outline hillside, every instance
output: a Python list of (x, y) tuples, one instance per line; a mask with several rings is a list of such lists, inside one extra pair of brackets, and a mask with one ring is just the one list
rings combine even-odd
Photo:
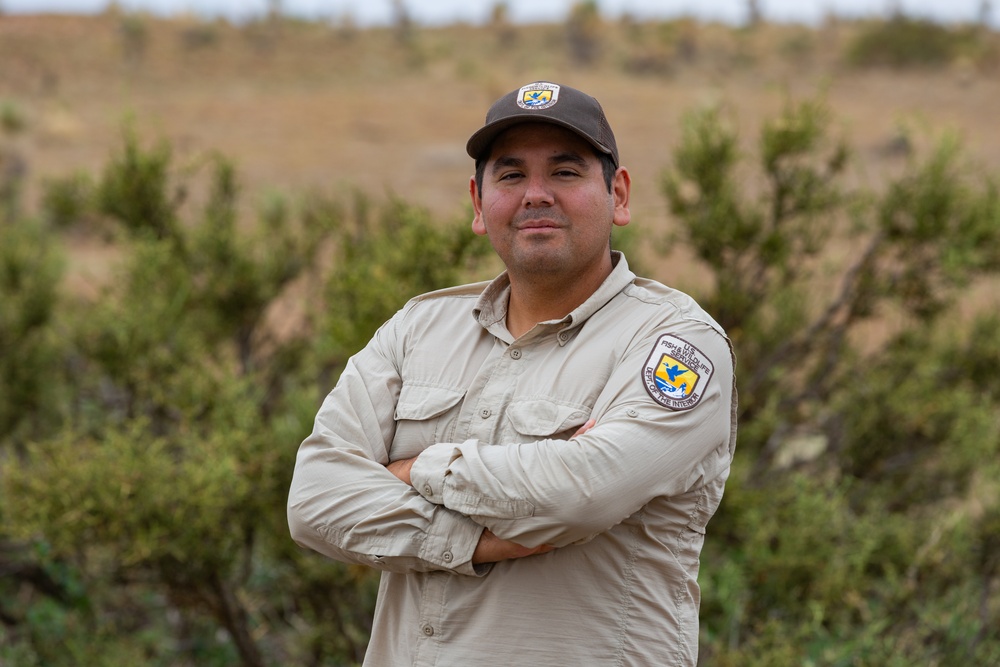
[[(219, 151), (235, 160), (247, 192), (322, 190), (327, 193), (354, 186), (378, 197), (389, 190), (444, 216), (462, 213), (471, 165), (462, 148), (493, 98), (530, 80), (549, 78), (591, 91), (601, 99), (617, 132), (623, 160), (633, 173), (635, 219), (645, 225), (661, 225), (666, 213), (657, 182), (678, 139), (682, 114), (704, 104), (725, 103), (749, 143), (760, 122), (792, 98), (823, 95), (854, 150), (859, 177), (869, 180), (898, 164), (900, 131), (905, 127), (916, 140), (949, 128), (961, 133), (972, 157), (1000, 167), (1000, 70), (989, 57), (960, 57), (934, 69), (851, 68), (847, 63), (848, 48), (863, 24), (830, 22), (818, 29), (766, 25), (744, 30), (680, 21), (658, 24), (601, 23), (575, 31), (563, 25), (377, 29), (361, 31), (348, 27), (269, 20), (245, 26), (109, 13), (98, 17), (0, 16), (0, 101), (26, 118), (26, 130), (15, 139), (28, 164), (32, 189), (47, 178), (100, 167), (119, 141), (125, 119), (133, 119), (145, 141), (168, 140), (181, 160), (196, 163), (209, 151)], [(996, 34), (985, 37), (995, 50)]]
[[(493, 275), (499, 262), (468, 225), (466, 140), (494, 98), (530, 80), (548, 78), (594, 92), (605, 106), (634, 179), (633, 234), (614, 238), (640, 272), (691, 292), (728, 333), (737, 357), (739, 445), (699, 563), (701, 661), (711, 667), (1000, 665), (1000, 200), (1000, 37), (975, 26), (945, 28), (900, 17), (877, 23), (829, 22), (817, 29), (763, 24), (747, 29), (679, 22), (602, 22), (592, 2), (579, 2), (565, 25), (512, 26), (498, 10), (491, 26), (424, 29), (405, 23), (377, 30), (273, 18), (246, 25), (111, 12), (96, 17), (0, 16), (0, 666), (48, 667), (358, 665), (369, 638), (378, 574), (295, 547), (285, 511), (297, 449), (312, 427), (318, 405), (353, 356), (410, 296)], [(599, 360), (628, 373), (631, 354)], [(699, 536), (685, 529), (676, 544), (696, 544)]]

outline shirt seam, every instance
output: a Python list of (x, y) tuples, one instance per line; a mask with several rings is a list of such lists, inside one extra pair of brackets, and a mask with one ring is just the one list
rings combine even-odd
[[(632, 590), (639, 545), (637, 537), (638, 531), (638, 526), (631, 526), (630, 531), (631, 542), (623, 573), (623, 586), (622, 595), (619, 607), (619, 617), (614, 667), (622, 667), (624, 663), (629, 613), (632, 607)], [(637, 518), (640, 525), (644, 518), (644, 511), (639, 511)]]

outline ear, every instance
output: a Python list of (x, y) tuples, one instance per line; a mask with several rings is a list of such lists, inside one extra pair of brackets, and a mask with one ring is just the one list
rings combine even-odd
[(631, 218), (629, 207), (629, 202), (631, 186), (631, 179), (626, 167), (619, 167), (616, 172), (612, 187), (612, 194), (614, 201), (613, 223), (618, 226), (624, 226), (629, 224)]
[(474, 210), (474, 217), (472, 223), (472, 231), (478, 235), (486, 235), (487, 231), (485, 225), (482, 215), (482, 201), (476, 183), (475, 176), (470, 179), (470, 195)]

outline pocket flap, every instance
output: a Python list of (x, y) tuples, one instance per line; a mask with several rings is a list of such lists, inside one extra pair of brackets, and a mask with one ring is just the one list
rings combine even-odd
[(528, 436), (539, 437), (550, 437), (581, 426), (586, 422), (589, 412), (587, 407), (576, 404), (556, 402), (549, 399), (532, 397), (534, 398), (512, 401), (506, 414), (517, 432)]
[(395, 420), (422, 420), (434, 418), (444, 413), (459, 403), (464, 396), (466, 392), (438, 386), (404, 384), (401, 389), (395, 412)]

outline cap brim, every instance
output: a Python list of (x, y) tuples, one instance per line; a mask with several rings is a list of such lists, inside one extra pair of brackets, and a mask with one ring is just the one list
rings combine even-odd
[(466, 149), (471, 158), (478, 160), (487, 157), (485, 153), (501, 133), (513, 126), (525, 123), (547, 123), (563, 127), (573, 132), (589, 143), (600, 152), (614, 157), (613, 150), (594, 141), (581, 129), (567, 122), (532, 112), (507, 116), (484, 126), (472, 135), (467, 143)]

